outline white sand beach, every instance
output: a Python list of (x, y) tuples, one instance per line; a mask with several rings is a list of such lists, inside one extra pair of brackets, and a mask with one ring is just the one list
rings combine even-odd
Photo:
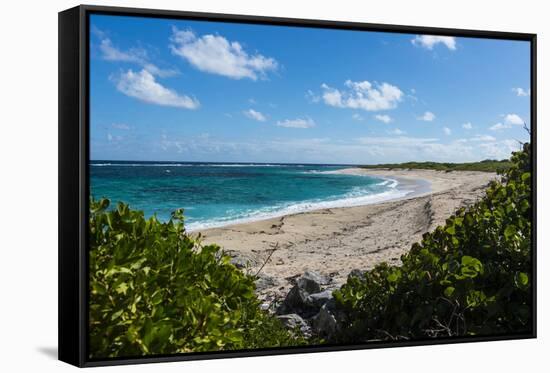
[(493, 173), (462, 171), (445, 172), (428, 170), (398, 170), (349, 168), (338, 172), (353, 174), (364, 174), (397, 180), (400, 188), (405, 188), (410, 192), (407, 196), (387, 201), (360, 206), (322, 209), (253, 222), (202, 230), (201, 234), (205, 243), (217, 243), (240, 263), (249, 265), (248, 271), (255, 273), (263, 265), (262, 274), (273, 280), (260, 292), (282, 294), (289, 290), (291, 279), (309, 270), (319, 272), (332, 278), (334, 287), (344, 283), (350, 271), (354, 269), (368, 269), (381, 262), (399, 264), (401, 255), (407, 252), (413, 243), (419, 241), (423, 233), (430, 231), (444, 223), (446, 218), (459, 208), (470, 205), (480, 198), (489, 182), (498, 176)]

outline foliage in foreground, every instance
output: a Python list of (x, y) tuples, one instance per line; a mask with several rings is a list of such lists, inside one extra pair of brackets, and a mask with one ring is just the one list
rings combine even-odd
[(383, 168), (388, 169), (422, 169), (442, 171), (471, 171), (494, 172), (501, 172), (511, 167), (512, 163), (508, 160), (484, 160), (479, 162), (461, 163), (451, 163), (429, 162), (410, 162), (395, 164), (389, 164), (367, 165), (361, 166), (362, 168), (373, 169)]
[(373, 340), (411, 339), (452, 336), (530, 333), (532, 328), (531, 267), (531, 183), (530, 144), (524, 144), (523, 151), (513, 153), (510, 167), (502, 173), (502, 182), (494, 182), (490, 185), (484, 198), (469, 209), (461, 209), (446, 221), (446, 225), (424, 235), (422, 241), (413, 245), (411, 251), (402, 257), (402, 266), (398, 267), (382, 264), (369, 271), (361, 278), (350, 278), (342, 288), (334, 293), (338, 308), (343, 317), (343, 329), (337, 339), (346, 343)]
[(163, 224), (154, 216), (146, 220), (142, 212), (132, 210), (126, 205), (121, 203), (114, 209), (108, 211), (109, 200), (91, 201), (90, 222), (90, 314), (90, 358), (123, 357), (144, 355), (287, 346), (306, 343), (297, 333), (287, 331), (277, 319), (260, 310), (255, 294), (254, 278), (245, 274), (232, 265), (216, 245), (203, 246), (185, 233), (182, 210), (175, 212), (169, 222)]

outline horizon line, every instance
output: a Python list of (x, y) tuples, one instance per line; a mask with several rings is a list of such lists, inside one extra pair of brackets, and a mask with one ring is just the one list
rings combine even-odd
[(397, 162), (375, 163), (327, 163), (319, 162), (315, 163), (303, 162), (277, 162), (231, 161), (232, 162), (224, 161), (184, 161), (162, 160), (119, 160), (97, 159), (89, 159), (89, 164), (95, 162), (116, 163), (114, 162), (155, 163), (168, 163), (209, 164), (245, 164), (249, 165), (253, 164), (264, 165), (272, 164), (279, 165), (309, 165), (314, 166), (318, 165), (331, 166), (370, 166), (392, 164), (417, 163), (427, 163), (450, 164), (456, 164), (479, 163), (487, 161), (491, 161), (500, 162), (509, 160), (509, 158), (497, 159), (486, 158), (481, 160), (475, 161), (458, 162), (454, 161), (453, 162), (435, 161), (423, 161), (413, 160)]

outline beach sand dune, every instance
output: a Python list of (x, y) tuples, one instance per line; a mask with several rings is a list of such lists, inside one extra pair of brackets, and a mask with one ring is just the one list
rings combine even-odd
[(307, 271), (315, 271), (331, 277), (333, 287), (342, 285), (352, 269), (366, 270), (382, 262), (399, 265), (401, 255), (407, 252), (413, 243), (420, 241), (423, 233), (434, 230), (459, 208), (473, 203), (482, 196), (489, 182), (498, 177), (493, 173), (456, 171), (446, 172), (427, 170), (366, 170), (354, 168), (341, 171), (345, 173), (366, 173), (370, 175), (397, 179), (401, 185), (420, 185), (417, 181), (429, 182), (429, 187), (417, 188), (414, 192), (403, 198), (370, 205), (324, 209), (253, 222), (203, 230), (203, 242), (218, 244), (241, 264), (248, 264), (250, 273), (256, 273), (263, 264), (261, 273), (271, 280), (260, 290), (262, 294), (284, 295), (290, 288), (292, 279)]

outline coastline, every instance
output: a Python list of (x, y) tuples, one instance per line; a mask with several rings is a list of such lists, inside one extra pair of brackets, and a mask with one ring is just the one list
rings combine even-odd
[(386, 202), (430, 193), (432, 190), (430, 181), (419, 177), (403, 177), (399, 175), (374, 174), (356, 167), (350, 167), (344, 169), (322, 172), (327, 174), (340, 175), (370, 176), (388, 183), (392, 186), (388, 190), (378, 193), (359, 196), (342, 196), (342, 198), (332, 200), (306, 201), (287, 206), (280, 209), (225, 221), (221, 220), (216, 220), (206, 223), (192, 223), (187, 226), (187, 232), (192, 233), (200, 232), (208, 230), (227, 227), (236, 225), (249, 224), (265, 220), (279, 218), (285, 216), (327, 209), (361, 206)]
[[(228, 254), (233, 257), (232, 261), (254, 275), (262, 266), (261, 275), (264, 280), (258, 288), (261, 297), (282, 296), (289, 290), (295, 277), (309, 270), (318, 272), (331, 278), (331, 286), (338, 287), (345, 282), (349, 273), (354, 269), (367, 270), (382, 262), (399, 265), (401, 255), (408, 251), (412, 243), (420, 241), (422, 234), (434, 229), (459, 208), (473, 204), (483, 195), (489, 182), (497, 178), (495, 173), (468, 171), (458, 171), (448, 172), (428, 170), (379, 170), (350, 168), (339, 171), (345, 173), (358, 173), (397, 180), (404, 185), (417, 185), (416, 190), (404, 197), (360, 206), (329, 208), (297, 213), (263, 220), (195, 231), (194, 235), (200, 233), (204, 244), (217, 243)], [(430, 189), (426, 190), (425, 183), (429, 183)]]

